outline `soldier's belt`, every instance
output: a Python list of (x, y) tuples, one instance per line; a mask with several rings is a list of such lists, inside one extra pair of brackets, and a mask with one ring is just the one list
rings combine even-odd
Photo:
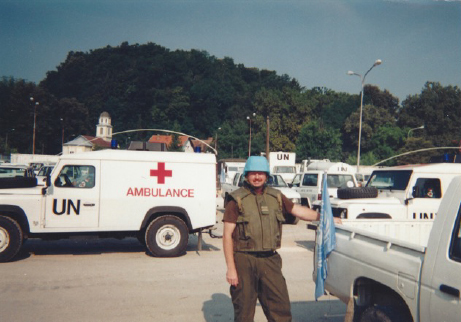
[(238, 252), (241, 253), (247, 254), (258, 258), (265, 258), (273, 256), (274, 255), (278, 253), (275, 251), (262, 251), (260, 252)]

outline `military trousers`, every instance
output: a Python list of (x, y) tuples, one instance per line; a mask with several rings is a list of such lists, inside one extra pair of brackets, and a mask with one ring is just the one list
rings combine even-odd
[(287, 322), (292, 321), (290, 302), (286, 282), (281, 270), (282, 268), (282, 260), (279, 254), (275, 252), (267, 253), (234, 252), (234, 259), (238, 276), (238, 283), (237, 287), (231, 286), (230, 291), (234, 308), (234, 322), (253, 322), (255, 313), (256, 302), (259, 301), (263, 309), (264, 314), (269, 322)]

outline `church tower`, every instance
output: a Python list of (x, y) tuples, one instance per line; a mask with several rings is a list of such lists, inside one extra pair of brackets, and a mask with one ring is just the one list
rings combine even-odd
[(106, 141), (111, 141), (112, 137), (112, 131), (111, 118), (108, 112), (102, 112), (99, 118), (99, 124), (97, 124), (96, 129), (96, 136), (97, 138), (101, 138)]

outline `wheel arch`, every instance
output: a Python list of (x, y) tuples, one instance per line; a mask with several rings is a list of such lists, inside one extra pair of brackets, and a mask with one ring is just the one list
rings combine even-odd
[(193, 230), (190, 218), (187, 212), (184, 208), (175, 206), (157, 206), (159, 207), (154, 207), (148, 210), (141, 225), (141, 230), (145, 230), (151, 221), (163, 215), (170, 215), (175, 216), (179, 218), (184, 221), (189, 231)]
[(29, 233), (30, 233), (30, 228), (28, 220), (26, 214), (22, 208), (18, 206), (14, 205), (0, 205), (0, 215), (11, 218), (12, 219), (16, 221), (20, 226), (26, 238)]
[(374, 280), (364, 277), (360, 277), (355, 281), (353, 289), (354, 301), (354, 321), (359, 321), (362, 313), (368, 308), (374, 306), (392, 307), (398, 312), (400, 312), (402, 317), (402, 321), (413, 321), (412, 315), (410, 309), (402, 296), (388, 286)]

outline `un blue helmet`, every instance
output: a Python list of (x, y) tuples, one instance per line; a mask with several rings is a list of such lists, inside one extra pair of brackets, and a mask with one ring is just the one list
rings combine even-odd
[(270, 173), (270, 169), (269, 164), (266, 158), (267, 157), (259, 156), (250, 156), (247, 160), (244, 168), (243, 175), (244, 177), (249, 172), (255, 171), (256, 172), (265, 172), (269, 177)]

